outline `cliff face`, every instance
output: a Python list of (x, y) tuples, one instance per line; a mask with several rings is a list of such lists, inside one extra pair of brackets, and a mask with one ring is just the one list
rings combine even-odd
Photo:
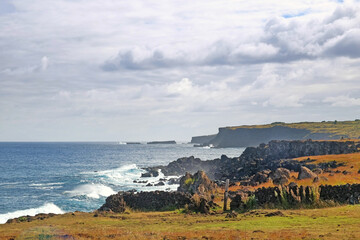
[(338, 139), (341, 137), (336, 135), (332, 135), (329, 133), (313, 133), (306, 129), (300, 129), (282, 126), (272, 126), (274, 127), (258, 128), (239, 128), (235, 129), (229, 128), (220, 128), (218, 133), (215, 138), (206, 143), (211, 144), (217, 147), (243, 147), (256, 146), (262, 143), (268, 142), (272, 140), (303, 140), (307, 139), (320, 140), (325, 140)]
[(200, 144), (204, 144), (209, 142), (213, 140), (217, 135), (215, 134), (211, 135), (201, 136), (196, 136), (192, 137), (191, 142), (191, 143)]
[(360, 120), (358, 119), (354, 121), (336, 121), (308, 122), (289, 123), (279, 122), (275, 122), (270, 124), (260, 125), (246, 125), (229, 127), (219, 128), (219, 132), (215, 137), (211, 139), (204, 137), (199, 136), (194, 138), (194, 142), (198, 139), (200, 144), (207, 145), (211, 144), (216, 147), (243, 147), (256, 146), (259, 144), (268, 142), (272, 140), (304, 140), (308, 139), (317, 140), (334, 140), (342, 138), (360, 139)]

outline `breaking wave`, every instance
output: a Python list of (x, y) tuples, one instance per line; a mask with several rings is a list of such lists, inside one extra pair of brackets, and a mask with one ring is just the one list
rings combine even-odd
[(89, 198), (99, 199), (101, 196), (106, 197), (116, 193), (113, 189), (109, 187), (102, 184), (97, 184), (91, 183), (93, 184), (86, 184), (78, 186), (73, 190), (64, 192), (64, 193), (69, 195), (71, 197), (76, 197), (85, 196)]
[(23, 216), (27, 216), (27, 215), (31, 216), (35, 216), (36, 214), (43, 213), (48, 214), (46, 213), (51, 213), (60, 214), (64, 213), (59, 207), (52, 203), (47, 203), (42, 206), (37, 208), (32, 208), (24, 210), (20, 210), (4, 214), (0, 214), (0, 224), (7, 223), (5, 222), (9, 219), (17, 218)]

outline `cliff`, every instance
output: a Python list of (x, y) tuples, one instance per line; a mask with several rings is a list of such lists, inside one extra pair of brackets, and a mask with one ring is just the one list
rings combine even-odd
[(176, 144), (176, 141), (172, 140), (170, 141), (157, 141), (147, 142), (147, 144)]
[(191, 143), (200, 144), (204, 144), (209, 142), (213, 140), (217, 135), (215, 134), (211, 135), (201, 136), (196, 136), (192, 137), (191, 142)]
[(202, 136), (195, 137), (194, 141), (198, 140), (200, 144), (212, 145), (219, 148), (226, 147), (245, 147), (254, 146), (274, 140), (304, 140), (308, 139), (319, 140), (332, 140), (344, 138), (351, 138), (355, 139), (360, 137), (360, 123), (359, 119), (354, 121), (345, 121), (317, 122), (283, 123), (279, 122), (265, 125), (256, 125), (228, 127), (219, 128), (218, 134), (212, 138), (208, 138), (208, 136)]

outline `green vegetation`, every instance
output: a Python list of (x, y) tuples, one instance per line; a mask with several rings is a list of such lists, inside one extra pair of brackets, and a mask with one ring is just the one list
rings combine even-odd
[(357, 120), (353, 121), (338, 121), (334, 121), (312, 122), (286, 123), (280, 122), (275, 122), (270, 124), (258, 125), (253, 125), (233, 126), (227, 128), (234, 130), (241, 128), (270, 128), (276, 126), (282, 126), (291, 128), (302, 129), (306, 129), (314, 133), (329, 133), (333, 136), (335, 135), (346, 136), (350, 138), (358, 138), (360, 135), (360, 121)]
[(0, 239), (118, 239), (236, 239), (335, 239), (360, 239), (360, 205), (321, 209), (281, 210), (281, 214), (269, 216), (272, 212), (277, 214), (278, 210), (268, 210), (260, 209), (240, 214), (235, 218), (226, 218), (226, 213), (213, 215), (193, 214), (184, 214), (179, 211), (167, 212), (133, 212), (129, 214), (118, 214), (112, 213), (100, 214), (96, 217), (91, 213), (71, 213), (60, 215), (46, 219), (26, 222), (0, 225)]
[(189, 186), (190, 185), (194, 183), (195, 181), (195, 179), (193, 178), (189, 178), (185, 180), (185, 185)]

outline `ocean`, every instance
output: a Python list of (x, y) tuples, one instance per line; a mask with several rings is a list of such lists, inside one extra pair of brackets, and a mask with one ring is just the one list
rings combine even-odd
[[(0, 150), (0, 223), (5, 223), (8, 219), (26, 215), (34, 215), (38, 213), (61, 213), (75, 211), (92, 211), (98, 209), (105, 201), (106, 197), (119, 191), (135, 189), (139, 191), (166, 190), (176, 190), (177, 185), (169, 185), (149, 187), (144, 183), (134, 183), (133, 180), (138, 180), (143, 172), (142, 167), (161, 165), (165, 165), (181, 157), (195, 156), (203, 160), (208, 160), (218, 158), (223, 154), (231, 157), (240, 156), (245, 148), (226, 148), (222, 149), (193, 147), (193, 144), (157, 144), (153, 145), (143, 144), (125, 144), (116, 142), (84, 143), (9, 143), (1, 142)], [(153, 184), (164, 176), (160, 173), (158, 178), (141, 178)]]

